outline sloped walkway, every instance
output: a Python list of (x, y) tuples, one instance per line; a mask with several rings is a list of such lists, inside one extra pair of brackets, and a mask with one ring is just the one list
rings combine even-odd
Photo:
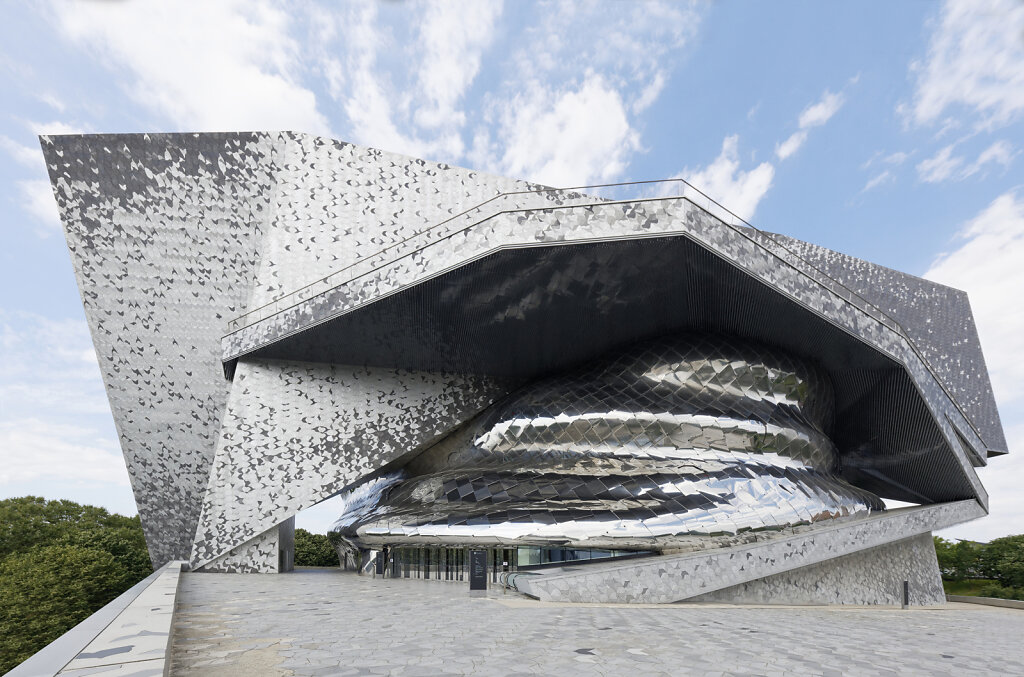
[(902, 675), (1024, 674), (1024, 611), (957, 603), (931, 609), (792, 607), (741, 607), (714, 605), (576, 605), (538, 602), (492, 589), (485, 597), (470, 598), (467, 584), (375, 579), (335, 571), (307, 569), (284, 575), (184, 574), (181, 579), (171, 656), (173, 675), (560, 675), (719, 675), (723, 674)]

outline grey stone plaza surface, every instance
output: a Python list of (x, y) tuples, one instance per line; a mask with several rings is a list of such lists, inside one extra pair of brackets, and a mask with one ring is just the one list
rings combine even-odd
[(1024, 674), (1024, 610), (958, 604), (905, 610), (894, 607), (770, 607), (697, 604), (651, 605), (546, 604), (493, 589), (484, 597), (470, 598), (466, 584), (369, 578), (333, 570), (301, 569), (287, 576), (190, 573), (181, 576), (171, 655), (171, 675), (565, 675), (796, 674), (821, 675), (905, 675)]

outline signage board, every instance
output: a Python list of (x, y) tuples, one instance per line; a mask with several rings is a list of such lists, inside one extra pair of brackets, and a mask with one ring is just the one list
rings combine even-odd
[(486, 551), (480, 550), (471, 550), (469, 563), (470, 567), (470, 590), (487, 590), (487, 576)]

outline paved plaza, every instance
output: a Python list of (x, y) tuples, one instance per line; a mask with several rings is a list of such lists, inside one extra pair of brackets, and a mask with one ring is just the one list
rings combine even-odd
[(717, 605), (578, 605), (543, 603), (491, 589), (485, 597), (470, 597), (467, 584), (375, 579), (333, 570), (307, 569), (284, 575), (190, 574), (182, 575), (172, 652), (172, 675), (571, 675), (732, 675), (905, 675), (1024, 674), (1024, 611), (961, 604), (925, 609), (794, 607), (744, 607)]

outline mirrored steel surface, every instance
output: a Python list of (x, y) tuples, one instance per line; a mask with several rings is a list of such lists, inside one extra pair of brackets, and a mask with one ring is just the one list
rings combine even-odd
[(357, 544), (412, 543), (566, 544), (591, 547), (673, 548), (719, 539), (728, 540), (742, 533), (785, 528), (884, 509), (879, 498), (840, 479), (837, 449), (828, 436), (833, 409), (831, 384), (815, 366), (778, 351), (722, 336), (683, 335), (632, 346), (578, 370), (525, 387), (410, 463), (405, 469), (352, 492), (336, 528)]

